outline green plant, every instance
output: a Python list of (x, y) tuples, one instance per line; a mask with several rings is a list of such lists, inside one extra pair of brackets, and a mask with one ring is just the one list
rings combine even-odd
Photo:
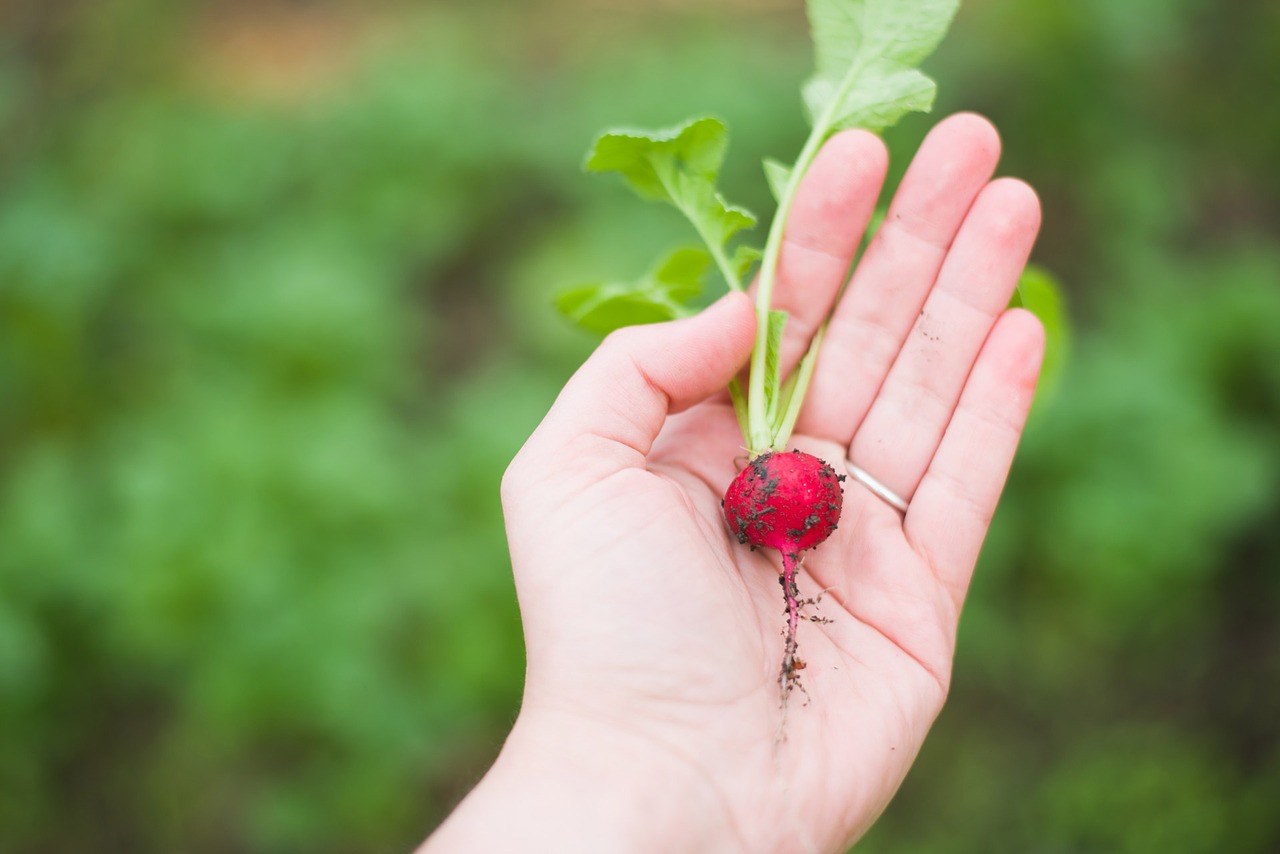
[(784, 450), (799, 413), (825, 332), (825, 323), (815, 335), (802, 362), (788, 378), (779, 375), (778, 358), (787, 313), (770, 308), (784, 230), (799, 184), (825, 141), (838, 130), (857, 127), (879, 133), (910, 111), (928, 111), (933, 102), (937, 84), (915, 67), (940, 43), (959, 5), (959, 0), (808, 0), (817, 69), (802, 88), (811, 130), (796, 160), (790, 167), (772, 158), (764, 161), (765, 176), (778, 204), (763, 249), (744, 244), (729, 250), (727, 245), (740, 232), (756, 225), (755, 214), (727, 202), (716, 187), (726, 153), (729, 130), (718, 118), (704, 116), (661, 130), (618, 129), (606, 132), (591, 147), (583, 168), (592, 173), (617, 172), (640, 197), (673, 205), (691, 222), (706, 249), (675, 249), (652, 272), (633, 284), (596, 283), (560, 293), (560, 309), (583, 326), (598, 331), (687, 314), (701, 289), (701, 279), (714, 263), (729, 290), (742, 290), (748, 273), (759, 262), (756, 296), (757, 338), (746, 392), (735, 380), (730, 389), (749, 453)]
[[(600, 135), (589, 150), (583, 167), (591, 173), (617, 173), (639, 197), (673, 206), (689, 221), (704, 245), (673, 249), (649, 272), (633, 283), (598, 282), (561, 291), (557, 304), (566, 315), (591, 331), (604, 332), (624, 325), (676, 318), (688, 314), (708, 272), (715, 268), (729, 291), (743, 291), (750, 271), (758, 265), (755, 289), (757, 328), (746, 388), (735, 377), (728, 389), (752, 465), (742, 470), (725, 496), (726, 517), (743, 543), (779, 549), (783, 555), (783, 583), (789, 620), (781, 682), (784, 699), (796, 681), (795, 630), (800, 602), (793, 578), (802, 536), (771, 537), (774, 491), (805, 496), (796, 512), (824, 532), (820, 543), (839, 521), (839, 508), (826, 489), (791, 490), (796, 466), (778, 466), (807, 394), (830, 315), (818, 327), (797, 367), (785, 378), (779, 365), (787, 312), (771, 307), (783, 238), (798, 189), (825, 142), (839, 130), (858, 128), (879, 134), (910, 112), (930, 110), (935, 99), (936, 83), (916, 68), (940, 43), (959, 7), (959, 0), (808, 0), (807, 7), (815, 53), (815, 69), (801, 90), (811, 129), (796, 159), (790, 166), (766, 157), (763, 172), (778, 205), (762, 248), (732, 241), (758, 221), (752, 212), (728, 202), (716, 186), (727, 153), (728, 129), (720, 119), (704, 115), (662, 130), (614, 129)], [(1048, 314), (1052, 333), (1061, 330), (1061, 312), (1051, 278), (1038, 271), (1023, 280), (1013, 301)], [(801, 453), (805, 478), (839, 486), (829, 465)], [(747, 481), (759, 474), (768, 486), (763, 496)]]

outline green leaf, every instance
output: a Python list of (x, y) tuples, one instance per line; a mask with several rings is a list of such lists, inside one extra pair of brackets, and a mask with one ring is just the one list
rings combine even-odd
[(731, 261), (731, 265), (739, 280), (744, 280), (751, 269), (762, 257), (762, 250), (758, 247), (747, 245), (739, 245), (735, 251)]
[[(780, 450), (778, 439), (798, 384), (801, 378), (800, 370), (795, 370), (782, 382), (777, 395), (777, 403), (773, 406), (770, 415), (770, 434), (773, 441), (771, 447), (776, 450)], [(788, 437), (781, 438), (784, 445)]]
[(697, 297), (702, 291), (702, 281), (711, 266), (712, 260), (706, 251), (698, 247), (681, 247), (670, 252), (657, 266), (647, 279), (652, 287), (674, 301), (680, 303), (687, 303)]
[(764, 171), (769, 188), (775, 201), (780, 201), (785, 194), (791, 175), (791, 167), (774, 158), (764, 158), (763, 163)]
[(584, 170), (600, 173), (616, 172), (643, 198), (671, 203), (686, 215), (713, 251), (720, 251), (734, 234), (755, 225), (756, 217), (746, 209), (728, 204), (716, 190), (716, 183), (727, 147), (727, 127), (716, 118), (705, 117), (691, 120), (679, 126), (660, 130), (617, 129), (604, 133), (595, 141), (584, 162)]
[[(885, 74), (878, 69), (867, 70), (859, 79), (861, 83), (843, 97), (839, 109), (833, 116), (830, 126), (832, 130), (855, 127), (879, 133), (894, 124), (908, 112), (927, 112), (931, 110), (936, 93), (936, 83), (917, 70), (907, 69)], [(824, 78), (813, 78), (805, 86), (803, 92), (812, 122), (816, 124), (826, 106), (835, 95), (836, 83)]]
[(1043, 268), (1029, 264), (1021, 277), (1009, 306), (1025, 308), (1035, 314), (1044, 325), (1046, 336), (1046, 346), (1037, 397), (1041, 401), (1052, 395), (1057, 386), (1069, 350), (1071, 331), (1060, 286), (1052, 274)]
[(765, 358), (764, 391), (769, 423), (773, 422), (780, 395), (780, 384), (779, 369), (780, 351), (783, 332), (788, 313), (780, 310), (769, 310), (768, 317), (767, 344)]
[(934, 50), (945, 34), (959, 6), (959, 0), (808, 0), (807, 5), (815, 48), (815, 73), (802, 89), (811, 123), (827, 132), (856, 126), (878, 132), (897, 122), (906, 112), (931, 110), (936, 90), (935, 82), (914, 68)]
[(560, 291), (555, 300), (557, 308), (572, 321), (588, 331), (603, 335), (624, 326), (666, 321), (692, 314), (689, 302), (700, 294), (702, 281), (712, 264), (711, 256), (704, 250), (696, 247), (683, 247), (670, 252), (655, 268), (634, 283), (596, 282), (571, 287)]

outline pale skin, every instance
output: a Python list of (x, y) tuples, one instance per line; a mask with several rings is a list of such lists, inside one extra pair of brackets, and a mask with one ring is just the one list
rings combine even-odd
[(748, 360), (756, 322), (748, 297), (733, 293), (692, 319), (616, 332), (582, 365), (509, 468), (501, 489), (529, 660), (522, 710), (495, 765), (424, 846), (423, 852), (840, 852), (861, 837), (896, 792), (947, 695), (961, 608), (1032, 400), (1044, 345), (1041, 324), (1026, 311), (1005, 309), (1040, 226), (1035, 192), (1015, 178), (992, 179), (1001, 146), (994, 128), (982, 117), (961, 113), (938, 123), (916, 154), (882, 225), (837, 303), (846, 273), (884, 181), (888, 155), (876, 136), (846, 131), (830, 139), (801, 187), (782, 252), (774, 304), (790, 312), (784, 366), (797, 363), (812, 332), (834, 304), (834, 314), (792, 445), (821, 457), (843, 472), (848, 457), (910, 503), (904, 515), (850, 478), (839, 530), (806, 557), (798, 579), (803, 595), (825, 594), (813, 613), (831, 622), (801, 624), (798, 636), (806, 694), (794, 693), (783, 712), (778, 681), (784, 621), (777, 552), (751, 552), (731, 537), (721, 514), (720, 496), (743, 462), (742, 438), (723, 388)]

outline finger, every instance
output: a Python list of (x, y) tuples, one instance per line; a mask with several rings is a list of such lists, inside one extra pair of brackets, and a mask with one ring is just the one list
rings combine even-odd
[(784, 374), (798, 363), (847, 278), (850, 265), (873, 212), (887, 170), (888, 158), (883, 142), (873, 134), (860, 130), (839, 133), (826, 142), (806, 173), (792, 205), (779, 255), (777, 277), (772, 300), (773, 308), (788, 312), (779, 364)]
[(951, 592), (958, 605), (962, 602), (1016, 450), (1033, 398), (1044, 349), (1044, 329), (1037, 318), (1022, 309), (1007, 310), (991, 332), (965, 387), (960, 402), (909, 508), (903, 525), (908, 539)]
[(1038, 198), (1028, 184), (1012, 179), (998, 179), (987, 186), (975, 202), (960, 231), (916, 323), (850, 447), (850, 459), (902, 498), (910, 500), (948, 425), (975, 360), (996, 319), (1006, 307), (1031, 250), (1040, 222)]
[(743, 293), (731, 292), (695, 317), (653, 325), (629, 327), (613, 332), (571, 378), (508, 472), (560, 473), (596, 480), (622, 468), (641, 466), (668, 415), (699, 402), (725, 386), (749, 357), (755, 330), (754, 309)]
[(942, 121), (929, 133), (909, 167), (890, 206), (885, 221), (867, 249), (833, 315), (797, 430), (848, 445), (891, 367), (940, 270), (945, 257), (975, 197), (990, 179), (999, 156), (1000, 142), (993, 125), (978, 115), (963, 113)]

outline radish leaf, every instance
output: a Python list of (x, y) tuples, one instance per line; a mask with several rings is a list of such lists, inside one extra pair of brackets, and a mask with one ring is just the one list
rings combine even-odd
[(774, 158), (765, 158), (763, 162), (764, 171), (769, 188), (775, 201), (779, 201), (785, 193), (790, 179), (791, 167)]
[[(905, 114), (913, 111), (926, 112), (931, 109), (936, 93), (936, 83), (916, 69), (903, 69), (886, 74), (880, 71), (866, 71), (859, 79), (862, 84), (843, 96), (838, 107), (827, 125), (831, 130), (856, 127), (879, 132), (893, 125)], [(817, 124), (831, 100), (836, 97), (837, 84), (823, 78), (817, 78), (805, 85), (804, 95), (813, 123)]]
[(654, 269), (633, 283), (597, 282), (571, 287), (560, 292), (556, 298), (557, 308), (580, 327), (599, 334), (606, 334), (623, 326), (664, 321), (686, 316), (694, 311), (688, 303), (700, 294), (702, 281), (712, 264), (711, 256), (704, 250), (696, 247), (684, 247), (673, 251)]
[(705, 116), (671, 128), (653, 131), (629, 129), (618, 129), (606, 132), (597, 139), (585, 159), (584, 168), (589, 172), (616, 172), (642, 197), (675, 205), (689, 219), (704, 241), (731, 288), (741, 289), (741, 277), (725, 252), (726, 243), (739, 231), (753, 227), (757, 219), (748, 210), (728, 204), (715, 188), (727, 147), (727, 128), (717, 119)]
[(736, 250), (731, 260), (731, 265), (740, 281), (745, 281), (753, 265), (761, 259), (763, 253), (760, 248), (748, 245), (740, 245)]
[(959, 6), (959, 0), (808, 0), (807, 5), (815, 48), (815, 73), (804, 86), (803, 94), (812, 124), (824, 134), (843, 128), (858, 127), (880, 132), (910, 111), (928, 111), (933, 105), (936, 83), (914, 68), (938, 46)]
[(779, 310), (770, 310), (768, 314), (766, 358), (764, 368), (764, 383), (763, 388), (767, 411), (771, 422), (780, 396), (780, 379), (779, 360), (783, 331), (789, 313)]
[(1038, 389), (1037, 399), (1042, 400), (1051, 397), (1057, 385), (1070, 343), (1070, 327), (1060, 288), (1054, 278), (1047, 270), (1035, 265), (1028, 265), (1021, 276), (1009, 307), (1022, 307), (1030, 311), (1039, 318), (1045, 329), (1045, 350)]

